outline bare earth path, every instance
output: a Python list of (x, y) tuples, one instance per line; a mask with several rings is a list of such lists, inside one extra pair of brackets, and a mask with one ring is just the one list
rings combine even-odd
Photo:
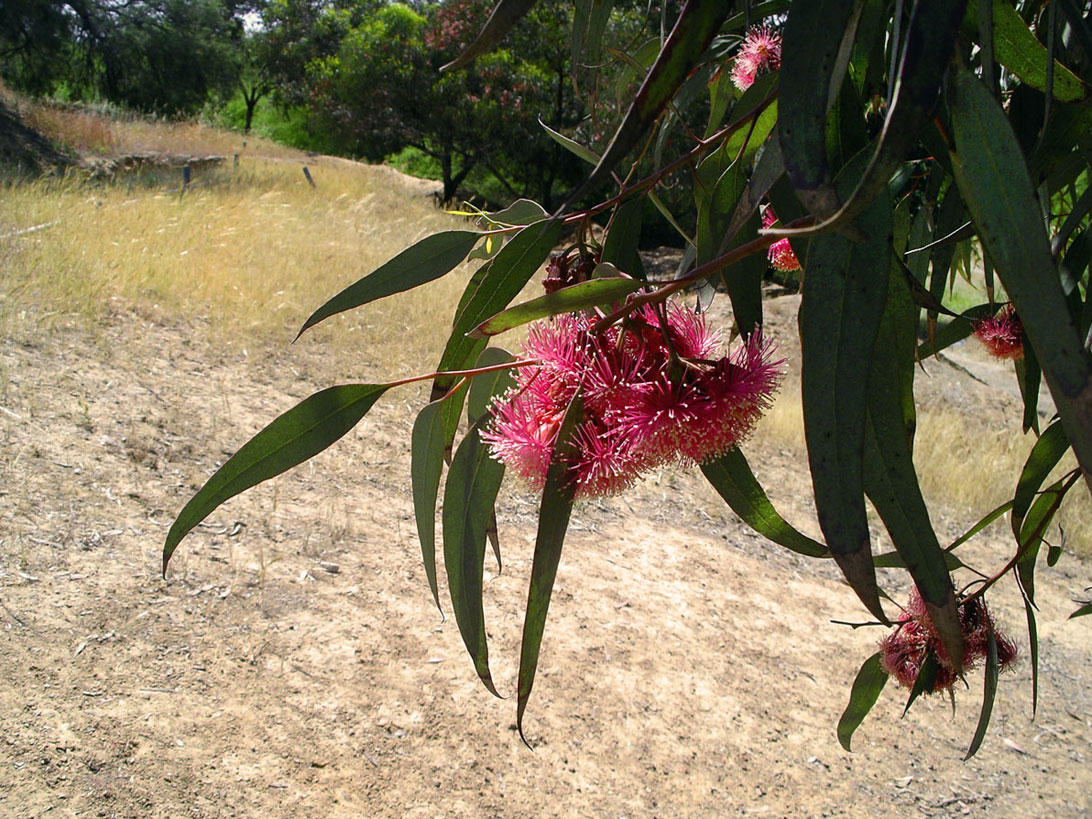
[[(937, 815), (1074, 816), (1092, 812), (1092, 619), (1065, 621), (1091, 572), (1073, 556), (1040, 573), (1042, 671), (1039, 716), (1032, 722), (1028, 662), (1003, 679), (986, 746), (971, 763), (960, 762), (977, 720), (982, 673), (973, 673), (955, 711), (935, 696), (899, 720), (905, 693), (889, 685), (847, 754), (833, 732), (858, 666), (875, 648), (878, 632), (832, 625), (830, 619), (859, 619), (864, 614), (831, 565), (797, 559), (752, 536), (691, 473), (665, 472), (624, 497), (578, 508), (565, 549), (527, 722), (534, 753), (522, 746), (514, 730), (515, 702), (495, 700), (477, 683), (452, 620), (442, 623), (426, 591), (408, 495), (409, 392), (384, 400), (355, 433), (315, 461), (228, 504), (182, 544), (166, 582), (159, 576), (159, 549), (172, 516), (234, 446), (296, 400), (332, 382), (317, 348), (234, 351), (210, 344), (201, 329), (126, 313), (93, 330), (27, 321), (0, 345), (0, 812), (6, 816), (232, 817), (485, 816)], [(494, 677), (511, 693), (534, 533), (534, 499), (516, 493), (502, 503), (503, 574), (487, 563), (487, 619), (492, 632)], [(796, 456), (759, 440), (747, 452), (787, 517), (808, 527), (808, 483)], [(1023, 614), (1010, 583), (990, 599), (1002, 624), (1021, 634)], [(967, 547), (984, 565), (997, 565), (1001, 547), (987, 539)]]

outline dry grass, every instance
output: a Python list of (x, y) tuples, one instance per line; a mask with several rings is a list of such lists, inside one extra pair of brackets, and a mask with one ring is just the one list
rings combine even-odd
[[(421, 185), (386, 168), (316, 157), (254, 140), (233, 172), (230, 164), (195, 180), (199, 185), (183, 195), (121, 185), (92, 184), (79, 178), (11, 186), (0, 200), (0, 236), (35, 225), (55, 223), (39, 232), (0, 239), (0, 326), (6, 331), (32, 307), (41, 315), (80, 316), (91, 325), (117, 310), (134, 310), (207, 328), (214, 342), (237, 347), (287, 343), (309, 313), (330, 296), (426, 234), (466, 224), (437, 210)], [(452, 309), (470, 272), (465, 266), (440, 281), (336, 318), (310, 332), (307, 343), (331, 349), (326, 362), (343, 377), (393, 377), (430, 369), (447, 335)], [(1014, 480), (1032, 442), (1027, 438), (976, 428), (966, 414), (931, 409), (920, 415), (916, 451), (927, 501), (968, 524), (1012, 496)], [(240, 135), (192, 125), (113, 120), (85, 112), (38, 105), (34, 121), (55, 139), (82, 150), (96, 150), (229, 155), (241, 147)], [(791, 373), (782, 394), (758, 434), (804, 452), (798, 378)], [(1092, 513), (1078, 486), (1059, 516), (1075, 549), (1092, 555)], [(299, 168), (306, 162), (319, 187), (310, 189)]]
[[(49, 228), (0, 240), (0, 256), (5, 268), (0, 309), (10, 321), (15, 305), (38, 305), (45, 310), (80, 314), (92, 324), (108, 312), (123, 309), (153, 310), (178, 320), (208, 323), (215, 337), (245, 346), (274, 338), (286, 343), (310, 312), (332, 295), (428, 233), (465, 225), (465, 221), (438, 211), (426, 188), (387, 169), (278, 149), (281, 156), (243, 157), (233, 172), (231, 162), (194, 177), (194, 186), (183, 195), (126, 185), (97, 183), (78, 177), (11, 186), (0, 201), (0, 236), (45, 223)], [(452, 309), (470, 272), (465, 267), (435, 284), (369, 306), (311, 331), (316, 342), (329, 340), (332, 330), (351, 334), (341, 346), (352, 351), (352, 363), (368, 365), (379, 361), (391, 376), (430, 366), (442, 345)], [(236, 135), (188, 126), (103, 122), (100, 137), (121, 153), (131, 149), (143, 131), (156, 132), (156, 150), (178, 153), (213, 153)], [(76, 127), (76, 140), (96, 131), (85, 124), (90, 115), (64, 113), (60, 125)], [(312, 190), (300, 170), (307, 163), (318, 187)]]
[(119, 115), (84, 107), (28, 100), (8, 94), (9, 99), (27, 124), (45, 134), (69, 150), (82, 155), (129, 153), (145, 153), (231, 156), (235, 153), (284, 159), (299, 159), (301, 152), (260, 137), (250, 136), (245, 139), (240, 133), (208, 127), (196, 121), (167, 122), (131, 115)]

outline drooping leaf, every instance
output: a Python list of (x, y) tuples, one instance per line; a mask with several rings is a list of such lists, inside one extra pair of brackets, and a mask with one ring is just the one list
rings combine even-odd
[(654, 191), (649, 191), (647, 195), (648, 200), (652, 203), (668, 223), (674, 228), (676, 232), (686, 243), (689, 247), (696, 247), (695, 241), (682, 226), (672, 211)]
[[(465, 296), (461, 303), (453, 329), (437, 368), (440, 372), (467, 369), (486, 346), (484, 340), (467, 338), (466, 334), (485, 320), (504, 309), (520, 291), (547, 257), (559, 238), (562, 227), (561, 220), (550, 220), (532, 224), (520, 230), (490, 262), (485, 265), (473, 292)], [(432, 396), (433, 400), (446, 393), (455, 383), (454, 377), (440, 376), (434, 382)]]
[(1015, 536), (1019, 537), (1025, 517), (1037, 493), (1049, 474), (1069, 448), (1069, 444), (1060, 421), (1055, 421), (1041, 435), (1029, 454), (1021, 473), (1013, 500), (1011, 519), (1012, 530)]
[[(768, 268), (768, 260), (766, 254), (753, 254), (722, 270), (721, 277), (731, 302), (736, 331), (747, 337), (763, 324), (763, 303), (762, 292), (763, 280)], [(761, 218), (756, 211), (738, 233), (721, 247), (721, 255), (731, 252), (757, 233), (761, 225)]]
[(1092, 603), (1086, 603), (1071, 614), (1068, 619), (1071, 619), (1092, 614)]
[(481, 323), (468, 334), (471, 338), (485, 338), (502, 333), (513, 328), (548, 316), (577, 311), (621, 300), (642, 288), (644, 283), (635, 279), (615, 277), (593, 279), (563, 288), (507, 309)]
[(787, 172), (798, 197), (808, 210), (821, 219), (835, 213), (838, 204), (827, 159), (825, 126), (829, 100), (840, 87), (845, 64), (840, 57), (849, 55), (843, 47), (847, 41), (851, 44), (859, 5), (852, 0), (816, 0), (793, 5), (784, 29), (779, 107), (779, 139)]
[(589, 149), (577, 142), (552, 129), (540, 120), (539, 124), (552, 139), (578, 157), (594, 166), (600, 161), (600, 156), (593, 151)]
[(601, 59), (603, 34), (614, 6), (614, 0), (577, 0), (574, 6), (570, 55), (574, 86), (579, 94), (586, 77), (596, 74)]
[(1012, 508), (1012, 501), (1008, 501), (990, 512), (986, 515), (967, 531), (946, 547), (946, 551), (951, 552), (998, 519)]
[(163, 568), (164, 574), (171, 556), (181, 539), (214, 510), (228, 499), (317, 455), (351, 430), (363, 417), (390, 385), (351, 384), (328, 388), (312, 395), (278, 417), (247, 442), (217, 470), (183, 508), (169, 530), (163, 550)]
[(1032, 429), (1039, 435), (1039, 422), (1038, 405), (1041, 380), (1041, 370), (1035, 357), (1034, 350), (1030, 344), (1025, 344), (1023, 357), (1014, 361), (1014, 367), (1024, 406), (1022, 418), (1022, 430), (1025, 434)]
[[(781, 149), (775, 133), (770, 135), (766, 140), (746, 188), (740, 199), (726, 233), (726, 237), (733, 237), (739, 234), (744, 224), (753, 216), (762, 200), (771, 190), (778, 181), (783, 178), (785, 171)], [(785, 219), (790, 217), (789, 212), (779, 212), (779, 217)]]
[[(892, 229), (892, 207), (888, 197), (879, 197), (860, 215), (858, 223), (869, 241), (859, 244), (835, 233), (812, 237), (808, 249), (800, 312), (804, 429), (820, 527), (839, 567), (866, 607), (880, 622), (887, 622), (879, 598), (871, 552), (868, 521), (865, 508), (863, 460), (869, 373), (886, 301), (889, 277)], [(852, 184), (856, 162), (848, 166), (838, 186)]]
[(697, 222), (695, 236), (697, 248), (696, 265), (702, 265), (721, 255), (720, 248), (730, 223), (731, 217), (743, 193), (747, 182), (745, 164), (735, 161), (714, 181), (707, 195), (697, 196)]
[(490, 692), (499, 697), (490, 674), (483, 602), (483, 575), (487, 530), (504, 472), (504, 465), (490, 457), (488, 448), (481, 439), (478, 426), (472, 426), (454, 454), (445, 485), (444, 503), (442, 516), (445, 566), (456, 623), (479, 677)]
[(601, 262), (615, 265), (618, 269), (634, 278), (645, 281), (646, 277), (639, 251), (639, 247), (643, 217), (643, 200), (635, 196), (622, 201), (616, 206), (609, 225), (609, 231), (603, 243)]
[(297, 339), (308, 329), (328, 317), (394, 294), (406, 291), (444, 276), (464, 260), (481, 237), (480, 233), (469, 231), (446, 231), (426, 237), (361, 279), (345, 288), (315, 311), (305, 322), (297, 335)]
[(960, 66), (948, 87), (954, 144), (951, 155), (954, 174), (983, 244), (1020, 316), (1026, 335), (1034, 349), (1068, 437), (1084, 475), (1092, 475), (1092, 362), (1067, 306), (1038, 204), (1019, 145), (1001, 106), (969, 70)]
[(881, 667), (881, 654), (877, 652), (865, 661), (858, 673), (852, 686), (849, 702), (838, 723), (837, 733), (840, 744), (847, 751), (851, 751), (851, 739), (856, 730), (875, 704), (889, 676)]
[(590, 175), (569, 198), (566, 204), (575, 201), (605, 180), (613, 169), (641, 140), (683, 83), (704, 52), (728, 14), (731, 4), (725, 0), (686, 0), (674, 26), (603, 155)]
[[(492, 401), (509, 390), (515, 383), (511, 368), (496, 370), (478, 375), (472, 379), (467, 399), (467, 426), (485, 425)], [(505, 349), (498, 347), (487, 347), (478, 358), (475, 364), (475, 369), (483, 369), (513, 362), (515, 357)], [(502, 568), (502, 556), (495, 507), (491, 512), (486, 529), (487, 539), (492, 548), (497, 564), (499, 573)]]
[(822, 544), (801, 533), (784, 520), (771, 503), (752, 471), (744, 455), (737, 447), (715, 459), (702, 463), (700, 468), (708, 481), (741, 519), (757, 532), (773, 542), (797, 553), (811, 557), (830, 557), (830, 551)]
[(919, 671), (903, 712), (902, 717), (906, 715), (914, 701), (924, 693), (932, 692), (936, 682), (939, 665), (935, 652), (930, 652), (927, 656)]
[[(891, 103), (876, 150), (858, 185), (834, 214), (820, 214), (831, 218), (811, 229), (817, 231), (850, 222), (887, 186), (893, 172), (906, 158), (918, 136), (928, 123), (937, 100), (963, 14), (966, 0), (950, 0), (946, 2), (915, 2), (906, 39), (901, 50), (901, 58)], [(811, 100), (810, 123), (819, 116), (820, 106), (827, 104), (824, 98)], [(809, 140), (807, 144), (817, 155), (818, 148)], [(791, 176), (794, 168), (786, 161)], [(818, 184), (818, 179), (809, 179), (810, 183)], [(787, 103), (782, 93), (782, 106)], [(783, 136), (782, 145), (788, 155)]]
[(892, 266), (885, 307), (875, 346), (868, 386), (863, 472), (864, 488), (880, 516), (920, 593), (929, 615), (956, 669), (962, 667), (963, 643), (955, 592), (942, 550), (935, 533), (920, 489), (912, 456), (912, 441), (915, 423), (913, 386), (916, 313), (907, 285), (900, 271)]
[(419, 413), (414, 424), (411, 437), (411, 485), (416, 525), (426, 576), (437, 607), (442, 612), (439, 596), (435, 560), (435, 512), (442, 473), (445, 442), (443, 430), (442, 403), (434, 402), (425, 406)]
[(1039, 647), (1037, 625), (1037, 621), (1034, 604), (1026, 592), (1021, 586), (1022, 601), (1024, 605), (1028, 629), (1029, 649), (1029, 658), (1032, 676), (1032, 717), (1037, 711), (1039, 684)]
[(988, 643), (986, 663), (984, 674), (984, 688), (983, 699), (978, 723), (975, 734), (964, 758), (966, 762), (977, 753), (985, 736), (991, 717), (998, 682), (999, 670), (997, 640), (994, 632), (991, 628), (988, 633)]
[(518, 685), (517, 728), (523, 741), (530, 747), (523, 732), (522, 720), (533, 686), (544, 628), (562, 548), (573, 503), (574, 487), (569, 479), (567, 459), (574, 448), (573, 434), (583, 416), (582, 402), (578, 393), (567, 408), (560, 427), (548, 470), (540, 506), (538, 527), (522, 638)]
[(475, 58), (488, 51), (499, 42), (534, 5), (535, 0), (499, 0), (477, 37), (452, 61), (441, 67), (441, 71), (449, 71), (461, 68), (472, 62)]

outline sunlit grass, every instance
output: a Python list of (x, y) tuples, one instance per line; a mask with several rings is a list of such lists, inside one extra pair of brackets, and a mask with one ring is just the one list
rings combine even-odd
[[(422, 237), (440, 230), (466, 226), (465, 220), (440, 212), (427, 192), (388, 169), (299, 154), (294, 158), (242, 159), (238, 166), (206, 171), (185, 194), (90, 181), (78, 175), (11, 186), (0, 200), (0, 236), (45, 224), (37, 231), (0, 240), (5, 269), (2, 288), (9, 313), (16, 303), (76, 314), (92, 323), (109, 311), (131, 307), (151, 309), (180, 320), (206, 319), (214, 336), (251, 344), (276, 338), (286, 343), (316, 306)], [(434, 364), (470, 269), (464, 266), (433, 285), (374, 304), (329, 323), (342, 334), (355, 362), (385, 362), (392, 376)], [(300, 170), (306, 160), (317, 186), (313, 190)], [(316, 340), (330, 339), (330, 331), (321, 326), (312, 332)]]
[[(45, 316), (75, 317), (93, 326), (114, 312), (130, 309), (205, 328), (212, 343), (254, 348), (262, 344), (286, 345), (307, 316), (326, 299), (428, 233), (467, 226), (464, 220), (438, 211), (424, 187), (388, 169), (311, 155), (252, 139), (234, 167), (230, 156), (241, 148), (241, 135), (199, 126), (113, 120), (82, 111), (42, 108), (38, 124), (64, 144), (116, 153), (138, 150), (197, 155), (216, 153), (228, 157), (221, 167), (202, 171), (184, 194), (117, 182), (97, 182), (80, 175), (10, 186), (0, 197), (0, 297), (0, 329), (6, 331), (30, 308)], [(437, 282), (333, 319), (311, 331), (302, 343), (330, 350), (327, 363), (344, 378), (382, 373), (391, 378), (431, 370), (449, 332), (452, 312), (471, 270), (465, 265)], [(927, 502), (966, 526), (1010, 498), (1032, 440), (1005, 430), (985, 429), (973, 418), (953, 410), (929, 408), (919, 414), (915, 456)], [(755, 437), (796, 451), (805, 466), (798, 374), (791, 372), (779, 398)], [(1092, 516), (1082, 483), (1076, 485), (1059, 516), (1073, 548), (1092, 555)], [(977, 304), (982, 297), (956, 284), (963, 300)], [(312, 189), (300, 170), (307, 164), (318, 186)], [(501, 340), (511, 350), (518, 346), (519, 334)], [(10, 235), (37, 225), (48, 225), (32, 233)]]

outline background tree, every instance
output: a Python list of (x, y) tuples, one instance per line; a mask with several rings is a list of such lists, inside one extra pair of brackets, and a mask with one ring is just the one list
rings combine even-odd
[(2, 13), (4, 34), (0, 34), (0, 69), (17, 89), (40, 94), (60, 94), (72, 99), (105, 100), (134, 110), (169, 115), (189, 115), (199, 110), (213, 94), (224, 92), (235, 83), (236, 55), (243, 33), (243, 15), (249, 6), (230, 0), (134, 0), (122, 4), (98, 0), (75, 0), (66, 4), (5, 3)]

